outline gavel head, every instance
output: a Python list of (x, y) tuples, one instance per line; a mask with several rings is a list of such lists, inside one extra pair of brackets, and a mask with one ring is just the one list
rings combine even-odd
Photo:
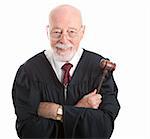
[(100, 67), (104, 70), (110, 71), (114, 71), (116, 67), (116, 64), (111, 62), (111, 61), (104, 59), (103, 58), (100, 62)]

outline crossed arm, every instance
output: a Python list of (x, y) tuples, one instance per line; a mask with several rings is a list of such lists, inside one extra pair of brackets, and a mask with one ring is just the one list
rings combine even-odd
[[(79, 100), (75, 106), (76, 107), (80, 107), (89, 108), (98, 109), (98, 108), (102, 101), (102, 97), (101, 95), (96, 93), (97, 92), (96, 88), (94, 91), (89, 93), (89, 94), (84, 96), (83, 98)], [(38, 110), (38, 115), (45, 118), (48, 118), (56, 120), (57, 112), (57, 111), (60, 106), (60, 104), (58, 104), (50, 102), (40, 102), (40, 104)]]

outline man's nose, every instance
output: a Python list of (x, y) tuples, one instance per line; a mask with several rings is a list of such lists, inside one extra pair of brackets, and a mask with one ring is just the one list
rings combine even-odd
[(61, 35), (60, 42), (64, 44), (68, 42), (68, 34), (64, 34), (64, 33)]

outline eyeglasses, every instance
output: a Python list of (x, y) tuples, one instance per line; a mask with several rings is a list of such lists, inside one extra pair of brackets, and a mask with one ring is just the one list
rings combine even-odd
[(63, 35), (67, 35), (67, 37), (72, 38), (77, 38), (79, 35), (80, 30), (81, 32), (82, 27), (81, 25), (80, 29), (76, 30), (78, 29), (71, 28), (66, 31), (66, 34), (63, 33), (63, 30), (58, 28), (54, 29), (51, 30), (50, 35), (51, 38), (58, 39), (62, 38)]

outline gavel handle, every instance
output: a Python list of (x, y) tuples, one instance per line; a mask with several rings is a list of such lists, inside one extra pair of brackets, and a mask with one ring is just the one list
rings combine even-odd
[(102, 76), (100, 80), (99, 85), (97, 89), (97, 94), (98, 94), (102, 93), (100, 91), (104, 80), (106, 75), (108, 72), (108, 70), (104, 70)]

